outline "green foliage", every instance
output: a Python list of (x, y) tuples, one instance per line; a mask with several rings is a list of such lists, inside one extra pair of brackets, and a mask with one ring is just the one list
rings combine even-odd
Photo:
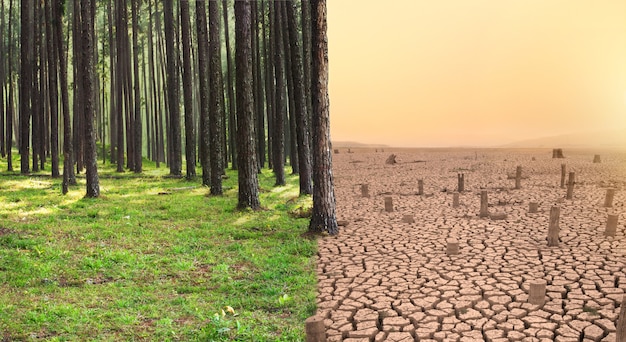
[[(37, 337), (46, 340), (187, 340), (224, 341), (228, 340), (287, 341), (303, 340), (304, 321), (315, 309), (315, 268), (316, 242), (300, 236), (306, 232), (308, 221), (288, 213), (312, 206), (310, 196), (298, 197), (298, 177), (287, 176), (287, 186), (273, 187), (274, 176), (266, 169), (259, 176), (263, 211), (237, 210), (237, 175), (228, 169), (224, 197), (208, 196), (208, 189), (200, 185), (200, 179), (192, 181), (168, 178), (166, 168), (157, 169), (148, 161), (144, 161), (145, 171), (143, 175), (115, 173), (114, 165), (99, 165), (102, 197), (97, 199), (84, 199), (85, 181), (79, 174), (78, 183), (65, 197), (60, 192), (60, 179), (52, 179), (44, 172), (27, 176), (4, 172), (0, 176), (0, 318), (0, 337), (10, 340), (23, 340)], [(1, 160), (0, 168), (6, 170), (6, 162)]]

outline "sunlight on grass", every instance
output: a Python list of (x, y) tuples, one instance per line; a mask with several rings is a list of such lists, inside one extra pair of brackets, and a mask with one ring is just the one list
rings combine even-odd
[[(315, 269), (316, 241), (301, 238), (307, 228), (308, 220), (291, 217), (288, 212), (311, 206), (311, 196), (298, 196), (298, 177), (289, 175), (286, 186), (275, 187), (273, 173), (265, 169), (259, 176), (261, 189), (260, 200), (264, 211), (237, 211), (237, 173), (229, 169), (224, 183), (225, 196), (208, 196), (209, 189), (201, 185), (200, 177), (192, 181), (166, 177), (169, 170), (146, 161), (144, 174), (116, 173), (114, 165), (99, 165), (102, 198), (86, 200), (84, 175), (79, 175), (78, 182), (67, 195), (60, 195), (61, 179), (52, 179), (41, 171), (36, 178), (13, 173), (0, 176), (0, 329), (7, 340), (29, 340), (33, 335), (55, 340), (224, 340), (295, 341), (304, 339), (304, 320), (315, 311)], [(0, 167), (6, 168), (6, 162), (0, 159)]]

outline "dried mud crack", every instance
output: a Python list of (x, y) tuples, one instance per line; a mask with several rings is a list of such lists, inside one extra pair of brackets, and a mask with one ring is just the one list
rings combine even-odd
[[(568, 159), (552, 159), (549, 150), (508, 151), (504, 150), (481, 151), (477, 160), (473, 151), (416, 150), (397, 152), (398, 159), (428, 161), (424, 163), (385, 164), (386, 154), (358, 150), (360, 164), (351, 163), (350, 155), (334, 154), (338, 218), (347, 222), (337, 237), (325, 237), (319, 240), (318, 267), (318, 315), (325, 317), (327, 341), (615, 341), (617, 319), (626, 287), (626, 238), (624, 232), (624, 206), (626, 194), (622, 189), (626, 178), (626, 154), (615, 152), (602, 154), (602, 163), (592, 163), (593, 153), (568, 153)], [(548, 247), (546, 241), (552, 205), (560, 208), (559, 247)], [(566, 190), (560, 187), (561, 163), (577, 174), (572, 200), (565, 200)], [(530, 283), (545, 281), (545, 297), (542, 305), (531, 304), (529, 300)], [(479, 217), (481, 190), (489, 191), (489, 214), (502, 213), (497, 217)], [(615, 236), (604, 236), (609, 213), (619, 217)], [(457, 189), (457, 173), (464, 173), (464, 191), (458, 195), (458, 206), (453, 205), (453, 189)], [(514, 189), (515, 183), (509, 176), (519, 164), (524, 168), (520, 189)], [(611, 208), (604, 205), (606, 188), (617, 188)], [(446, 244), (449, 238), (458, 242), (458, 254), (447, 253)], [(385, 196), (393, 199), (393, 211), (385, 210)], [(537, 212), (529, 213), (530, 202), (539, 203)], [(362, 184), (367, 184), (368, 196), (361, 196)], [(422, 180), (423, 191), (418, 191), (418, 180)]]

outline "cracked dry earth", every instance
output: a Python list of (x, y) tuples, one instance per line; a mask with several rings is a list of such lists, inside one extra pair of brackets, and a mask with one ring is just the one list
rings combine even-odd
[[(602, 163), (592, 163), (593, 152), (565, 152), (566, 159), (552, 159), (549, 150), (396, 150), (399, 164), (385, 165), (389, 153), (362, 150), (349, 154), (343, 151), (333, 156), (338, 219), (345, 221), (338, 236), (320, 238), (318, 261), (318, 314), (325, 318), (327, 341), (616, 341), (616, 323), (626, 286), (626, 238), (624, 232), (624, 206), (626, 194), (626, 152), (602, 152)], [(550, 210), (554, 204), (560, 207), (560, 246), (548, 247), (546, 242)], [(542, 279), (547, 282), (544, 306), (528, 303), (529, 283)], [(566, 189), (560, 187), (561, 164), (567, 164), (567, 171), (577, 172), (573, 200), (565, 200)], [(489, 190), (489, 213), (506, 213), (506, 219), (479, 218), (480, 190)], [(617, 214), (619, 218), (616, 237), (604, 237), (607, 214)], [(457, 187), (457, 173), (465, 174), (465, 191), (460, 194), (460, 206), (453, 208), (453, 194)], [(459, 241), (459, 254), (447, 256), (446, 240), (452, 237)], [(612, 208), (603, 207), (606, 189), (611, 187), (617, 189)], [(523, 167), (521, 189), (513, 189), (516, 180), (510, 178), (519, 164)], [(392, 196), (394, 212), (385, 212), (383, 202), (386, 196)], [(370, 198), (361, 196), (360, 184), (369, 184)], [(539, 202), (539, 212), (528, 213), (529, 202)], [(418, 195), (418, 179), (423, 179), (424, 195)], [(403, 215), (413, 215), (414, 223), (404, 223)]]

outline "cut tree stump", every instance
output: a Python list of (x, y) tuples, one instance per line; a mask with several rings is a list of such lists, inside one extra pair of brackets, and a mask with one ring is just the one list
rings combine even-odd
[(559, 225), (560, 211), (560, 207), (556, 206), (551, 207), (550, 215), (548, 235), (547, 239), (549, 247), (559, 247)]
[(397, 163), (396, 158), (397, 156), (394, 154), (392, 154), (386, 159), (385, 163), (391, 165), (392, 165)]

